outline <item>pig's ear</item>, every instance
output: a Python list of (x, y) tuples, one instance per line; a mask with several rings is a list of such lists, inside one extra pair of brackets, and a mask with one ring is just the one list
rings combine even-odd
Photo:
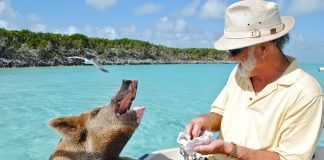
[(58, 132), (64, 136), (72, 136), (77, 135), (79, 131), (79, 127), (77, 126), (80, 126), (80, 120), (79, 122), (80, 117), (76, 116), (72, 116), (68, 117), (61, 117), (49, 120), (48, 125), (57, 130)]

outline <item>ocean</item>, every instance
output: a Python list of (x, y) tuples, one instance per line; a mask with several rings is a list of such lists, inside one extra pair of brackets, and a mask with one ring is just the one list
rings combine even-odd
[[(138, 79), (138, 87), (137, 96), (132, 106), (142, 105), (146, 107), (142, 122), (124, 149), (121, 155), (137, 158), (152, 151), (180, 146), (175, 142), (179, 132), (183, 131), (186, 124), (197, 115), (209, 112), (210, 105), (223, 87), (229, 74), (235, 65), (231, 64), (183, 64), (173, 65), (116, 65), (106, 66), (110, 72), (105, 74), (92, 66), (46, 67), (16, 68), (0, 68), (0, 159), (13, 160), (43, 160), (48, 158), (60, 140), (60, 135), (47, 125), (47, 121), (51, 118), (62, 116), (75, 115), (101, 105), (107, 104), (120, 86), (123, 79)], [(301, 67), (316, 78), (324, 90), (324, 72), (319, 72), (318, 68), (324, 65), (316, 64), (302, 64)], [(324, 146), (324, 132), (320, 139), (319, 146)]]

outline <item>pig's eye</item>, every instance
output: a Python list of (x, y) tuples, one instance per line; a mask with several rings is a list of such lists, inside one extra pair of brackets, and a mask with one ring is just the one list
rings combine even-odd
[(94, 109), (91, 113), (91, 118), (93, 118), (99, 113), (100, 109), (98, 108), (99, 109)]
[(83, 142), (86, 141), (87, 131), (83, 129), (81, 129), (80, 133), (79, 142)]

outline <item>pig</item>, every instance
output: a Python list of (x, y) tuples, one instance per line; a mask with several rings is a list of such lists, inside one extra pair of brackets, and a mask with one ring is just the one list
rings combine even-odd
[(140, 123), (145, 109), (144, 107), (140, 106), (130, 109), (132, 102), (135, 98), (137, 89), (137, 80), (123, 80), (122, 84), (118, 92), (114, 95), (109, 104), (102, 106), (75, 116), (60, 117), (49, 120), (48, 125), (60, 133), (62, 137), (60, 141), (49, 159), (52, 160), (123, 160), (130, 159), (132, 158), (122, 157), (119, 156), (122, 150)]

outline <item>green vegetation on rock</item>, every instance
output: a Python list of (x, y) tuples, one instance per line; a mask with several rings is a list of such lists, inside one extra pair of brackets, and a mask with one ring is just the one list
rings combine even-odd
[(161, 45), (157, 45), (144, 41), (127, 39), (127, 38), (112, 40), (100, 38), (91, 38), (81, 34), (64, 35), (52, 33), (32, 32), (28, 30), (20, 30), (22, 31), (0, 29), (0, 67), (13, 67), (36, 66), (78, 65), (82, 65), (82, 61), (68, 59), (65, 57), (72, 56), (81, 56), (96, 60), (104, 64), (157, 64), (180, 63), (226, 63), (225, 59), (226, 55), (225, 52), (207, 48), (171, 48)]

